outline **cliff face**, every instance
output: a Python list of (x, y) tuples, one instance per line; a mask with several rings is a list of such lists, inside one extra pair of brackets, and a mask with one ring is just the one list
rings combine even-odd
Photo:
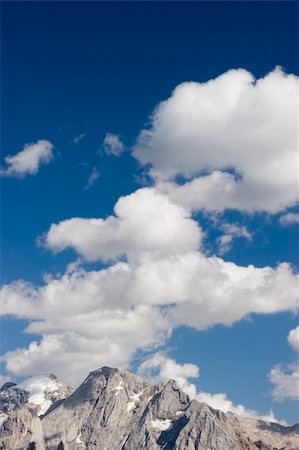
[(299, 438), (298, 427), (283, 427), (279, 425), (240, 417), (214, 410), (207, 405), (190, 399), (177, 385), (172, 379), (166, 384), (153, 386), (135, 375), (104, 367), (91, 373), (83, 383), (71, 394), (69, 387), (62, 388), (56, 392), (54, 401), (45, 414), (38, 417), (36, 408), (28, 400), (30, 393), (24, 389), (22, 394), (18, 393), (22, 400), (17, 402), (15, 398), (8, 401), (6, 397), (14, 397), (10, 390), (18, 391), (17, 386), (9, 387), (0, 392), (0, 407), (3, 417), (0, 429), (0, 449), (5, 450), (123, 450), (254, 450), (261, 449), (268, 450), (281, 449), (288, 450), (299, 449)]

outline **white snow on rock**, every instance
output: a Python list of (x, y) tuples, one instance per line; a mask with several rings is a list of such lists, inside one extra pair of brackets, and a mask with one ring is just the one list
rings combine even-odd
[(156, 419), (158, 420), (151, 420), (151, 426), (161, 431), (165, 431), (166, 430), (172, 425), (172, 421), (170, 419), (166, 419), (162, 420), (160, 419)]
[(0, 428), (2, 428), (3, 424), (7, 421), (8, 417), (9, 416), (3, 413), (0, 413)]
[(117, 386), (113, 388), (112, 392), (115, 392), (116, 397), (118, 395), (120, 391), (124, 390), (123, 384), (121, 381)]
[(129, 412), (136, 408), (136, 403), (140, 401), (140, 397), (141, 397), (144, 391), (145, 390), (143, 390), (139, 392), (130, 396), (130, 401), (128, 403), (127, 407), (127, 411)]
[(84, 443), (81, 439), (82, 436), (81, 431), (77, 437), (75, 442), (79, 444), (84, 444)]
[(48, 398), (47, 399), (47, 394), (54, 393), (57, 391), (59, 391), (61, 383), (54, 377), (45, 375), (43, 376), (35, 376), (28, 379), (17, 385), (16, 387), (24, 390), (30, 393), (29, 394), (28, 403), (37, 407), (38, 407), (38, 412), (37, 412), (39, 416), (45, 414), (48, 409), (49, 409), (53, 402)]

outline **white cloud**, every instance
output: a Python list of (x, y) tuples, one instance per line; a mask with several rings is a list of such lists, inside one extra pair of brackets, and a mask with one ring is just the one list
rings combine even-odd
[[(214, 256), (208, 257), (199, 249), (202, 233), (198, 224), (190, 216), (190, 212), (175, 204), (154, 188), (144, 188), (118, 200), (114, 210), (116, 214), (105, 219), (88, 219), (74, 218), (52, 226), (46, 237), (46, 244), (56, 251), (71, 246), (88, 261), (106, 260), (126, 255), (127, 261), (119, 261), (99, 270), (85, 270), (80, 267), (80, 262), (70, 265), (64, 275), (56, 277), (46, 276), (42, 287), (37, 287), (23, 281), (19, 281), (3, 286), (0, 292), (0, 315), (9, 314), (29, 321), (26, 332), (42, 336), (40, 342), (33, 342), (26, 348), (20, 348), (5, 354), (2, 358), (9, 372), (15, 375), (32, 375), (51, 371), (71, 383), (79, 383), (89, 371), (105, 364), (128, 369), (138, 350), (156, 348), (168, 339), (173, 329), (182, 325), (193, 327), (200, 330), (219, 324), (230, 325), (253, 313), (268, 314), (286, 311), (297, 311), (297, 277), (288, 264), (283, 263), (274, 268), (242, 267)], [(175, 371), (177, 377), (197, 372), (193, 365), (185, 365), (181, 371)], [(164, 369), (165, 374), (174, 370), (170, 362)]]
[(128, 196), (120, 198), (114, 208), (115, 216), (110, 216), (106, 219), (88, 219), (74, 218), (52, 225), (46, 237), (46, 245), (57, 252), (69, 247), (74, 247), (86, 260), (93, 261), (100, 259), (107, 260), (126, 254), (152, 251), (162, 253), (184, 252), (198, 248), (202, 234), (198, 225), (190, 218), (190, 214), (181, 207), (174, 204), (154, 189), (145, 188), (139, 190)]
[(273, 368), (271, 370), (269, 374), (269, 379), (275, 386), (272, 393), (273, 397), (278, 401), (282, 401), (287, 398), (295, 400), (299, 398), (299, 368), (298, 363), (294, 363), (289, 365), (285, 367), (281, 365), (277, 365)]
[[(16, 375), (36, 375), (53, 372), (70, 384), (76, 386), (81, 383), (89, 372), (103, 366), (109, 366), (127, 369), (129, 365), (128, 362), (133, 358), (133, 354), (137, 347), (136, 340), (138, 335), (131, 332), (131, 341), (127, 335), (123, 341), (121, 331), (117, 337), (117, 330), (113, 329), (114, 335), (112, 339), (104, 336), (104, 332), (100, 338), (99, 333), (94, 337), (89, 337), (73, 332), (68, 332), (53, 334), (48, 334), (43, 337), (40, 342), (33, 341), (27, 348), (20, 348), (7, 353), (1, 358), (6, 364), (7, 371)], [(142, 325), (146, 325), (144, 318), (136, 315), (136, 323), (140, 317)], [(155, 319), (150, 314), (149, 319)], [(152, 336), (151, 345), (155, 339)], [(129, 326), (125, 318), (124, 322)]]
[[(278, 401), (282, 401), (287, 398), (295, 400), (295, 399), (299, 399), (299, 361), (293, 363), (286, 366), (281, 364), (278, 364), (272, 368), (268, 375), (269, 379), (275, 386), (272, 392), (274, 399)], [(288, 337), (288, 342), (294, 351), (299, 352), (299, 326), (289, 332)]]
[(195, 384), (189, 381), (190, 378), (199, 378), (199, 366), (192, 364), (179, 364), (173, 359), (167, 356), (166, 352), (156, 352), (141, 363), (138, 369), (138, 374), (149, 379), (153, 383), (166, 382), (170, 379), (176, 380), (181, 389), (183, 389), (191, 398), (195, 398), (200, 402), (206, 403), (215, 409), (219, 409), (225, 412), (229, 411), (241, 416), (254, 418), (264, 420), (278, 422), (273, 413), (271, 412), (266, 415), (260, 415), (254, 410), (247, 409), (241, 404), (236, 405), (223, 393), (214, 394), (198, 391)]
[(272, 422), (280, 423), (286, 426), (286, 423), (277, 419), (272, 411), (269, 411), (268, 414), (261, 414), (254, 410), (246, 408), (244, 405), (240, 404), (235, 405), (228, 397), (225, 393), (221, 393), (213, 394), (207, 392), (203, 392), (199, 391), (197, 395), (197, 400), (201, 402), (205, 402), (215, 409), (219, 409), (225, 412), (232, 412), (240, 416)]
[(21, 281), (3, 286), (0, 293), (1, 315), (9, 314), (29, 320), (28, 333), (43, 335), (41, 343), (32, 343), (28, 349), (18, 349), (3, 356), (9, 372), (18, 375), (38, 374), (41, 370), (54, 372), (67, 381), (80, 381), (85, 373), (101, 365), (128, 367), (138, 349), (152, 348), (164, 342), (170, 335), (173, 328), (184, 325), (202, 329), (218, 324), (231, 324), (253, 313), (265, 314), (296, 309), (297, 281), (288, 266), (283, 264), (276, 269), (269, 268), (239, 267), (215, 257), (208, 258), (196, 251), (185, 254), (169, 255), (146, 254), (126, 262), (119, 262), (105, 269), (86, 271), (75, 265), (61, 277), (55, 278), (48, 277), (44, 286), (36, 287)]
[(82, 133), (80, 134), (75, 136), (73, 140), (74, 144), (76, 144), (76, 145), (82, 140), (86, 137), (86, 134)]
[(184, 302), (178, 301), (169, 313), (175, 326), (186, 325), (199, 329), (203, 329), (218, 323), (229, 325), (252, 313), (263, 314), (268, 314), (288, 309), (297, 310), (297, 276), (293, 275), (290, 267), (286, 264), (281, 264), (275, 269), (269, 267), (257, 268), (253, 266), (243, 267), (227, 262), (214, 256), (209, 258), (202, 255), (193, 253), (181, 258), (179, 268), (172, 272), (177, 279), (181, 289), (185, 294)]
[(286, 226), (297, 224), (299, 223), (299, 213), (288, 213), (281, 216), (280, 215), (279, 221), (281, 225)]
[(106, 135), (103, 142), (103, 148), (105, 152), (108, 156), (112, 155), (113, 156), (120, 156), (123, 152), (125, 148), (124, 145), (120, 139), (118, 135), (111, 133), (106, 133)]
[(89, 176), (88, 180), (85, 186), (85, 189), (89, 189), (95, 182), (100, 176), (100, 173), (96, 167), (94, 167), (91, 172)]
[(238, 224), (225, 222), (220, 225), (220, 229), (225, 233), (216, 239), (219, 245), (219, 254), (222, 255), (229, 251), (232, 246), (234, 238), (244, 238), (248, 240), (252, 240), (252, 235), (245, 226), (241, 226)]
[[(255, 80), (252, 74), (242, 69), (231, 70), (216, 78), (205, 83), (187, 82), (177, 86), (170, 98), (160, 104), (155, 110), (151, 120), (151, 128), (141, 131), (133, 152), (134, 156), (143, 164), (152, 165), (151, 173), (160, 189), (169, 192), (173, 200), (192, 209), (222, 210), (228, 208), (250, 211), (263, 210), (274, 213), (294, 204), (298, 199), (297, 181), (298, 111), (297, 99), (298, 87), (298, 77), (286, 74), (278, 68), (261, 79)], [(186, 183), (178, 186), (172, 181), (178, 174), (186, 177)]]
[(139, 298), (131, 298), (132, 294), (126, 290), (126, 286), (134, 276), (127, 264), (120, 263), (105, 270), (86, 272), (75, 265), (73, 271), (67, 271), (63, 277), (54, 279), (50, 277), (42, 288), (35, 288), (23, 282), (19, 282), (3, 287), (0, 294), (1, 314), (12, 314), (17, 317), (30, 319), (30, 324), (25, 331), (43, 336), (40, 342), (33, 341), (28, 348), (20, 348), (5, 354), (2, 358), (9, 373), (17, 375), (37, 375), (41, 373), (54, 372), (64, 380), (76, 384), (83, 380), (88, 372), (104, 365), (122, 368), (127, 368), (139, 348), (155, 347), (168, 337), (171, 330), (162, 310), (158, 306), (142, 304)]
[(297, 326), (297, 327), (289, 332), (288, 339), (289, 344), (292, 348), (295, 351), (299, 352), (299, 326)]
[(7, 169), (0, 169), (0, 175), (10, 177), (19, 177), (21, 178), (28, 174), (35, 175), (39, 169), (42, 164), (48, 164), (52, 160), (53, 156), (53, 144), (46, 140), (39, 140), (37, 142), (25, 145), (22, 151), (21, 151), (15, 155), (5, 157), (5, 161), (7, 165)]
[(189, 378), (199, 378), (199, 368), (197, 365), (188, 363), (183, 364), (179, 364), (173, 359), (167, 356), (166, 352), (157, 352), (142, 362), (138, 368), (137, 372), (140, 376), (148, 378), (152, 383), (167, 382), (171, 379), (175, 379), (179, 385), (190, 397), (194, 398), (196, 395), (196, 386), (189, 382)]
[(120, 198), (115, 207), (115, 215), (104, 219), (71, 219), (52, 226), (46, 238), (49, 247), (58, 250), (71, 246), (88, 261), (112, 259), (127, 254), (127, 262), (116, 262), (100, 270), (87, 271), (82, 269), (79, 261), (69, 266), (63, 276), (45, 278), (43, 287), (35, 287), (23, 281), (19, 281), (3, 286), (0, 292), (0, 315), (8, 314), (29, 320), (27, 332), (43, 336), (41, 343), (34, 343), (27, 349), (19, 349), (4, 355), (8, 370), (17, 375), (36, 373), (43, 367), (55, 372), (67, 380), (70, 376), (80, 378), (87, 372), (102, 364), (124, 367), (129, 366), (137, 350), (154, 347), (168, 338), (173, 328), (181, 326), (188, 326), (201, 330), (219, 324), (230, 325), (253, 313), (266, 314), (297, 310), (297, 288), (298, 278), (287, 263), (283, 263), (274, 268), (243, 267), (214, 256), (208, 257), (199, 250), (202, 233), (198, 224), (190, 218), (189, 213), (152, 188), (143, 188), (128, 196)]

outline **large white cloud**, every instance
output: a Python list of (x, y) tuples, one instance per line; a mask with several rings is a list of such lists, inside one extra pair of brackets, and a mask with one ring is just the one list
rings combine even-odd
[(10, 177), (23, 177), (28, 174), (35, 175), (39, 169), (42, 164), (48, 164), (52, 160), (53, 156), (53, 144), (46, 140), (39, 140), (37, 142), (25, 145), (22, 151), (21, 151), (15, 155), (5, 157), (5, 161), (7, 164), (7, 169), (0, 169), (0, 175)]
[[(293, 75), (288, 75), (278, 68), (261, 79), (255, 80), (252, 74), (243, 69), (231, 70), (216, 78), (205, 83), (187, 82), (177, 86), (170, 98), (158, 105), (151, 119), (151, 127), (141, 131), (133, 153), (140, 162), (151, 166), (151, 173), (161, 189), (168, 191), (174, 200), (193, 209), (221, 210), (231, 208), (250, 211), (261, 210), (276, 212), (294, 204), (298, 199), (297, 185), (298, 177), (298, 160), (297, 156), (298, 136), (298, 78)], [(183, 175), (187, 180), (185, 184), (179, 186), (169, 181), (178, 175)]]
[(122, 254), (127, 254), (127, 260), (115, 262), (100, 270), (86, 271), (77, 264), (70, 265), (63, 276), (46, 278), (44, 286), (36, 287), (22, 281), (3, 286), (0, 295), (0, 315), (10, 314), (30, 321), (27, 332), (43, 336), (41, 343), (33, 343), (26, 349), (18, 349), (3, 356), (8, 370), (19, 375), (39, 372), (41, 366), (55, 372), (67, 380), (80, 381), (86, 372), (102, 364), (128, 367), (138, 350), (155, 347), (169, 337), (173, 328), (183, 325), (201, 330), (217, 324), (230, 325), (252, 313), (269, 314), (284, 311), (297, 311), (297, 277), (288, 264), (283, 263), (274, 268), (242, 267), (214, 256), (208, 257), (199, 248), (202, 232), (199, 226), (182, 207), (175, 204), (153, 188), (145, 188), (119, 200), (115, 207), (115, 215), (104, 219), (71, 219), (52, 226), (46, 237), (47, 245), (57, 250), (72, 246), (87, 260), (118, 258)]
[[(83, 321), (80, 333), (72, 331), (51, 332), (44, 334), (39, 342), (33, 340), (27, 348), (19, 348), (2, 355), (1, 360), (6, 363), (6, 370), (12, 375), (39, 375), (43, 373), (54, 373), (70, 384), (76, 386), (83, 381), (90, 371), (103, 366), (117, 367), (121, 369), (128, 369), (138, 347), (156, 347), (162, 335), (166, 333), (166, 327), (160, 314), (156, 314), (154, 309), (142, 308), (129, 312), (107, 312), (100, 315), (98, 311), (92, 323), (92, 314), (79, 316), (68, 317), (65, 321), (66, 329), (73, 328), (69, 325), (72, 319), (74, 323), (74, 328), (76, 328), (75, 322)], [(93, 336), (87, 332), (89, 322), (95, 331)]]
[(52, 225), (46, 236), (46, 245), (56, 251), (60, 251), (70, 246), (75, 248), (87, 261), (94, 261), (100, 259), (104, 261), (128, 254), (152, 251), (163, 253), (185, 252), (199, 247), (202, 234), (198, 224), (190, 218), (190, 214), (184, 209), (168, 200), (168, 198), (154, 189), (146, 188), (137, 191), (130, 195), (119, 199), (114, 208), (115, 216), (110, 216), (105, 219), (90, 219), (74, 218)]
[[(31, 321), (26, 331), (44, 336), (40, 344), (33, 344), (27, 349), (19, 349), (4, 355), (8, 370), (19, 375), (39, 372), (41, 367), (55, 372), (67, 380), (80, 381), (86, 372), (102, 364), (128, 368), (137, 350), (155, 347), (169, 337), (173, 328), (182, 325), (203, 329), (218, 324), (232, 324), (252, 313), (268, 314), (283, 311), (295, 311), (297, 293), (296, 286), (297, 278), (285, 263), (275, 269), (270, 268), (240, 267), (215, 257), (209, 258), (197, 251), (184, 254), (170, 255), (159, 255), (147, 254), (127, 262), (119, 262), (105, 269), (92, 271), (86, 271), (76, 266), (59, 278), (49, 278), (43, 287), (35, 287), (20, 281), (2, 287), (0, 295), (1, 315), (8, 314)], [(77, 368), (79, 360), (81, 369)], [(87, 351), (86, 357), (81, 355)]]
[(284, 311), (297, 311), (297, 277), (288, 264), (283, 263), (274, 268), (242, 267), (214, 256), (209, 257), (199, 248), (202, 232), (197, 222), (192, 219), (189, 212), (153, 188), (143, 188), (128, 196), (120, 198), (115, 207), (115, 215), (104, 219), (71, 219), (52, 226), (46, 237), (47, 245), (58, 251), (70, 245), (87, 260), (106, 260), (127, 254), (127, 261), (117, 261), (99, 270), (85, 270), (77, 264), (71, 265), (62, 276), (46, 278), (43, 286), (37, 287), (21, 281), (3, 286), (0, 292), (0, 314), (28, 319), (29, 325), (25, 331), (43, 336), (41, 341), (11, 352), (3, 356), (9, 371), (18, 375), (39, 373), (42, 367), (44, 371), (54, 371), (65, 379), (78, 382), (84, 377), (85, 373), (103, 364), (128, 368), (138, 350), (155, 347), (169, 337), (173, 328), (183, 325), (201, 330), (217, 324), (230, 325), (253, 313), (268, 314)]

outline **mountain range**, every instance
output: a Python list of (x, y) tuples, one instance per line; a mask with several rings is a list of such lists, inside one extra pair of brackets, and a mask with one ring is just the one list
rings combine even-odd
[(65, 384), (54, 375), (32, 377), (17, 385), (9, 382), (3, 385), (0, 391), (0, 450), (189, 450), (299, 450), (299, 424), (287, 427), (274, 423), (238, 416), (230, 412), (224, 413), (196, 400), (191, 400), (187, 394), (182, 391), (174, 379), (165, 384), (152, 385), (138, 376), (116, 369), (104, 367), (90, 373), (80, 386), (75, 390)]

